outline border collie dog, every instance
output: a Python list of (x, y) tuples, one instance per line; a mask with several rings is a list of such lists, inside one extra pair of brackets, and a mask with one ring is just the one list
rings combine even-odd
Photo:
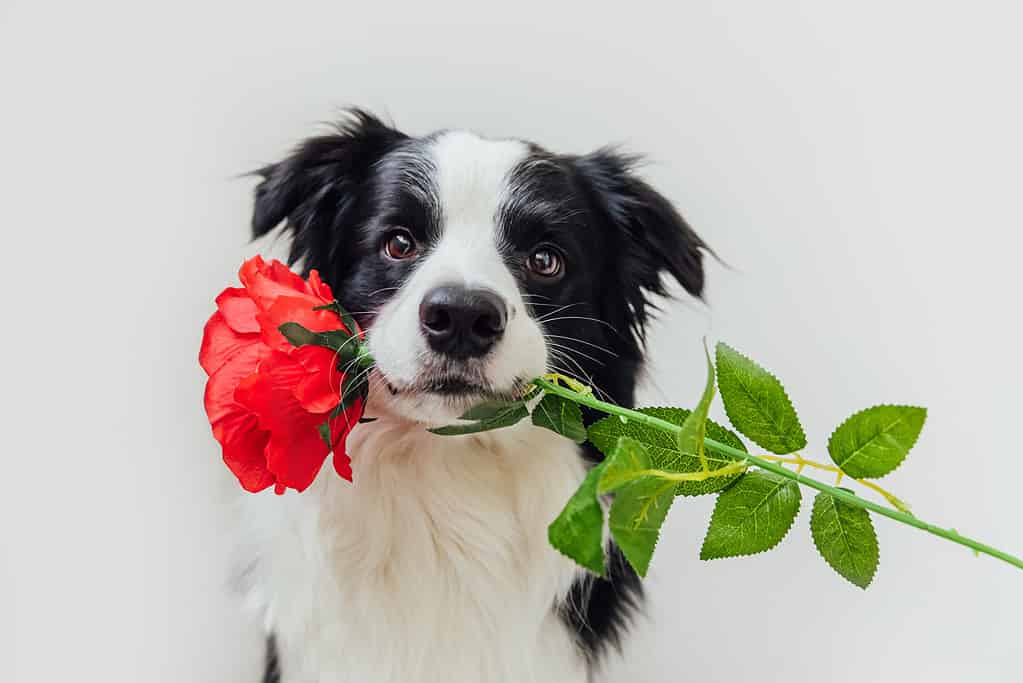
[(704, 244), (665, 198), (633, 173), (633, 159), (607, 148), (584, 156), (559, 155), (518, 139), (495, 140), (456, 130), (412, 138), (362, 111), (352, 110), (330, 134), (305, 140), (289, 157), (260, 170), (252, 226), (257, 237), (283, 225), (291, 240), (290, 261), (320, 272), (341, 302), (362, 323), (375, 364), (366, 414), (378, 420), (358, 426), (348, 440), (355, 485), (324, 471), (303, 494), (246, 496), (243, 504), (244, 589), (263, 620), (268, 636), (267, 683), (582, 683), (593, 680), (603, 653), (618, 646), (641, 599), (641, 583), (612, 542), (608, 544), (609, 578), (597, 580), (548, 545), (547, 529), (600, 453), (525, 422), (479, 435), (436, 436), (427, 427), (456, 423), (465, 410), (487, 398), (514, 395), (532, 378), (554, 370), (583, 379), (611, 401), (630, 407), (643, 358), (644, 327), (655, 296), (666, 295), (664, 277), (674, 278), (694, 297), (702, 293)]

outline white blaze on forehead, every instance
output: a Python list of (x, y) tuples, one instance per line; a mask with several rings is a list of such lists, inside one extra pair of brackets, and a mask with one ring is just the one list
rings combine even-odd
[[(439, 234), (396, 295), (382, 308), (368, 334), (370, 350), (377, 361), (377, 368), (394, 386), (413, 385), (433, 356), (420, 329), (418, 310), (422, 300), (431, 289), (443, 285), (489, 289), (501, 297), (508, 307), (508, 322), (501, 339), (483, 361), (482, 373), (494, 391), (510, 391), (518, 382), (541, 374), (546, 368), (547, 350), (540, 326), (527, 315), (516, 277), (502, 253), (503, 236), (498, 217), (502, 207), (515, 192), (510, 184), (512, 173), (529, 155), (529, 147), (522, 142), (486, 140), (469, 132), (446, 132), (429, 141), (424, 150), (430, 161), (431, 186), (439, 209)], [(444, 424), (462, 413), (434, 400), (426, 404), (415, 396), (398, 395), (392, 403), (395, 411), (423, 421)]]
[(435, 170), (434, 182), (441, 213), (441, 237), (434, 250), (437, 256), (430, 265), (450, 270), (453, 280), (493, 288), (508, 297), (507, 287), (514, 286), (514, 279), (503, 263), (500, 252), (502, 238), (497, 218), (501, 204), (506, 200), (511, 172), (527, 158), (530, 149), (522, 142), (511, 140), (488, 140), (463, 130), (440, 134), (429, 147)]

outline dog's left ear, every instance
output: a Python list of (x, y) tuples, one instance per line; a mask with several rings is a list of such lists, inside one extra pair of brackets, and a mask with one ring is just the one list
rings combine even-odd
[[(308, 139), (282, 161), (263, 167), (254, 173), (263, 179), (256, 188), (252, 224), (253, 237), (259, 237), (271, 231), (283, 222), (292, 237), (290, 260), (291, 264), (316, 253), (332, 253), (331, 241), (340, 239), (346, 228), (360, 195), (360, 190), (372, 165), (406, 136), (363, 110), (350, 109), (336, 125), (334, 133)], [(322, 268), (323, 264), (307, 263), (306, 267)]]
[(575, 160), (575, 167), (595, 206), (611, 224), (618, 243), (613, 256), (631, 313), (627, 324), (642, 339), (649, 294), (664, 296), (666, 291), (662, 276), (667, 275), (678, 281), (689, 294), (700, 298), (704, 287), (703, 252), (708, 248), (667, 199), (634, 174), (633, 169), (639, 158), (622, 154), (612, 149), (603, 149)]

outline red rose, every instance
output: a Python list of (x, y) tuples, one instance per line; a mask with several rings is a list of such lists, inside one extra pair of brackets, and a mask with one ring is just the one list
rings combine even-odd
[(317, 345), (293, 346), (279, 329), (283, 323), (296, 323), (312, 333), (341, 331), (344, 338), (361, 334), (352, 320), (345, 324), (335, 308), (313, 309), (335, 303), (330, 289), (313, 269), (307, 282), (275, 259), (268, 264), (259, 255), (243, 263), (239, 275), (243, 288), (226, 288), (216, 299), (217, 309), (205, 327), (198, 361), (209, 376), (205, 394), (205, 407), (214, 435), (222, 447), (224, 461), (247, 491), (257, 492), (274, 484), (277, 494), (291, 487), (301, 492), (312, 483), (331, 449), (337, 474), (352, 481), (350, 460), (345, 451), (346, 436), (362, 417), (364, 392), (339, 409), (344, 375), (339, 367), (339, 350)]

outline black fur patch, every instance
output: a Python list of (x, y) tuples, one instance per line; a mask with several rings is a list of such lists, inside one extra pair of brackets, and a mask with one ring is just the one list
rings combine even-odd
[(281, 677), (281, 673), (279, 663), (279, 657), (275, 639), (272, 635), (267, 639), (266, 644), (265, 665), (264, 670), (263, 683), (280, 683)]

